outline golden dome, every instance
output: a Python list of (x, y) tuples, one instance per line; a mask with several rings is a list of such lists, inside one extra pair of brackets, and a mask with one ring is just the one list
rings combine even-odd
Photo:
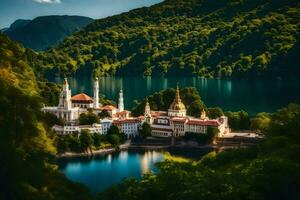
[(179, 88), (178, 85), (177, 85), (175, 98), (173, 102), (170, 107), (170, 110), (184, 110), (186, 109), (184, 104), (182, 103), (179, 92)]

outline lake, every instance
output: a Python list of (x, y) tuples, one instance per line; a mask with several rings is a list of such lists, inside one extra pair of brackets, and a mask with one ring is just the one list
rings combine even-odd
[(164, 157), (163, 152), (157, 151), (121, 151), (121, 152), (104, 155), (98, 155), (91, 158), (87, 157), (73, 158), (67, 158), (59, 159), (58, 162), (59, 170), (67, 176), (70, 180), (81, 183), (85, 185), (90, 189), (92, 194), (102, 191), (112, 185), (121, 182), (124, 178), (131, 177), (139, 178), (145, 173), (150, 171), (157, 172), (157, 168), (155, 167), (155, 163), (163, 160)]
[[(133, 100), (140, 100), (153, 93), (167, 88), (176, 87), (177, 81), (181, 87), (196, 87), (204, 103), (209, 107), (218, 106), (226, 110), (236, 111), (243, 109), (253, 115), (259, 112), (273, 112), (291, 102), (300, 100), (300, 80), (287, 81), (283, 80), (272, 80), (268, 79), (262, 80), (234, 80), (208, 79), (197, 77), (140, 77), (101, 77), (99, 82), (100, 94), (117, 102), (118, 93), (121, 88), (124, 90), (125, 108), (130, 110), (135, 105)], [(76, 78), (68, 78), (70, 86), (72, 90), (72, 95), (82, 92), (92, 96), (92, 77), (78, 77)], [(54, 77), (48, 79), (61, 84), (63, 80), (62, 78), (52, 78)]]

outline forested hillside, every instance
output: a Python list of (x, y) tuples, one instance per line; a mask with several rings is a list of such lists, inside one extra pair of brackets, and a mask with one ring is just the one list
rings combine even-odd
[[(268, 123), (260, 129), (265, 136), (265, 140), (256, 147), (250, 148), (241, 148), (217, 153), (213, 152), (204, 156), (200, 161), (185, 162), (181, 163), (174, 161), (167, 161), (157, 164), (159, 171), (157, 174), (150, 173), (145, 175), (141, 180), (132, 179), (128, 179), (117, 185), (110, 188), (97, 197), (100, 200), (154, 200), (241, 200), (280, 200), (284, 199), (291, 200), (295, 200), (300, 198), (300, 163), (299, 155), (300, 151), (300, 136), (299, 132), (300, 126), (299, 122), (300, 118), (300, 104), (294, 103), (268, 116)], [(260, 119), (261, 124), (265, 119)]]
[(15, 21), (8, 29), (3, 32), (11, 38), (11, 39), (21, 43), (26, 47), (31, 48), (35, 50), (44, 50), (53, 46), (57, 44), (62, 41), (65, 37), (70, 35), (81, 28), (85, 26), (93, 21), (93, 19), (87, 17), (77, 16), (57, 16), (44, 16), (38, 17), (32, 20), (24, 20), (20, 19)]
[(231, 77), (266, 75), (275, 76), (289, 76), (300, 74), (300, 59), (296, 57), (300, 50), (300, 4), (298, 0), (186, 0), (167, 0), (159, 4), (146, 8), (135, 9), (129, 12), (95, 21), (79, 32), (67, 38), (56, 47), (41, 56), (47, 69), (52, 68), (53, 72), (73, 73), (80, 68), (79, 72), (86, 71), (101, 75), (111, 74), (124, 75), (196, 75), (208, 77)]
[(9, 40), (7, 37), (0, 33), (0, 181), (0, 199), (22, 199), (26, 200), (57, 199), (89, 199), (88, 190), (82, 186), (78, 184), (70, 182), (65, 176), (58, 172), (55, 163), (55, 158), (56, 150), (53, 144), (53, 139), (49, 133), (51, 133), (47, 124), (45, 116), (40, 111), (41, 107), (44, 100), (41, 98), (44, 89), (47, 88), (47, 84), (41, 84), (36, 80), (34, 71), (29, 64), (32, 57), (31, 52), (20, 45)]

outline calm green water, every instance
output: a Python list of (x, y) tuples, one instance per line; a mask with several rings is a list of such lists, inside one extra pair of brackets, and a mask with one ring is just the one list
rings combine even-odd
[[(176, 87), (176, 83), (179, 82), (180, 87), (192, 86), (197, 88), (205, 104), (210, 107), (215, 106), (219, 106), (226, 110), (234, 111), (243, 109), (247, 111), (251, 114), (264, 111), (268, 112), (272, 112), (284, 106), (293, 101), (300, 100), (300, 80), (289, 81), (277, 80), (230, 80), (208, 79), (193, 77), (167, 77), (169, 78), (161, 77), (102, 77), (100, 80), (100, 93), (106, 97), (117, 101), (119, 91), (122, 87), (124, 91), (125, 105), (126, 109), (130, 109), (135, 105), (133, 101), (142, 99), (146, 96), (167, 88)], [(92, 81), (91, 77), (78, 77), (76, 78), (69, 78), (69, 82), (72, 89), (72, 94), (83, 92), (92, 95)], [(50, 80), (58, 83), (62, 83), (62, 78), (51, 78)]]
[(85, 185), (91, 190), (92, 194), (102, 191), (112, 185), (121, 182), (125, 178), (131, 177), (140, 178), (142, 174), (151, 171), (155, 173), (157, 170), (155, 163), (163, 160), (163, 153), (158, 151), (122, 151), (122, 152), (105, 155), (99, 155), (92, 158), (84, 157), (76, 158), (58, 159), (59, 170), (67, 176), (70, 180), (81, 183)]

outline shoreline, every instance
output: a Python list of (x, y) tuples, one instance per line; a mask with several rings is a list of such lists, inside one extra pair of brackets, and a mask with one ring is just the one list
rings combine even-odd
[[(160, 146), (134, 145), (121, 145), (118, 150), (119, 151), (130, 150), (174, 150), (189, 150), (193, 149), (202, 150), (209, 150), (207, 149), (213, 150), (215, 149), (214, 146), (210, 145), (196, 146), (171, 146), (173, 145)], [(101, 149), (90, 152), (82, 152), (78, 153), (74, 152), (66, 152), (62, 154), (57, 154), (56, 157), (57, 159), (64, 158), (84, 157), (91, 157), (97, 155), (104, 155), (116, 152), (117, 150), (116, 148), (108, 148), (106, 149)]]
[[(85, 157), (97, 155), (103, 155), (111, 153), (116, 152), (117, 149), (115, 148), (107, 148), (103, 149), (94, 150), (91, 152), (82, 152), (78, 153), (74, 152), (65, 152), (61, 154), (57, 154), (56, 157), (57, 159), (62, 158), (80, 157)], [(119, 146), (119, 150), (127, 150), (129, 148), (130, 144), (130, 142), (127, 142)]]
[(183, 151), (190, 150), (205, 151), (207, 150), (219, 152), (223, 151), (227, 149), (240, 148), (247, 148), (255, 146), (261, 141), (261, 139), (248, 142), (240, 139), (241, 138), (223, 138), (224, 141), (219, 141), (216, 145), (215, 143), (211, 144), (200, 145), (193, 142), (186, 142), (176, 145), (167, 144), (163, 145), (158, 145), (136, 144), (132, 144), (130, 140), (126, 141), (125, 143), (121, 145), (117, 148), (108, 148), (96, 150), (89, 152), (82, 152), (78, 153), (74, 152), (66, 152), (61, 154), (57, 154), (56, 157), (57, 159), (61, 158), (82, 157), (91, 157), (95, 155), (103, 155), (113, 153), (117, 151), (132, 150), (165, 150), (170, 151), (179, 150)]

